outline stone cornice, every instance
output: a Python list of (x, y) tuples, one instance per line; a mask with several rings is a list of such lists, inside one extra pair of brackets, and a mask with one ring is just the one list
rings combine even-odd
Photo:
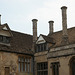
[(49, 51), (48, 55), (47, 53), (47, 58), (52, 58), (65, 56), (71, 55), (75, 55), (75, 44), (71, 44), (73, 45), (68, 45), (56, 48), (51, 49), (51, 51)]

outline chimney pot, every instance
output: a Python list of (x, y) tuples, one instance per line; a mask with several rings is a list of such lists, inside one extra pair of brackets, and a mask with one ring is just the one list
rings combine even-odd
[(67, 9), (67, 7), (66, 6), (62, 6), (61, 9)]
[(54, 23), (54, 21), (50, 20), (52, 21), (47, 22), (50, 23)]
[(1, 13), (0, 15), (0, 26), (1, 24)]
[(36, 19), (32, 19), (32, 22), (37, 21), (39, 20)]

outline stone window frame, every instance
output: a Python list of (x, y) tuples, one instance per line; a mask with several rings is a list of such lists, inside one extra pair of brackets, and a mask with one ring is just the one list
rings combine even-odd
[(69, 64), (69, 69), (70, 75), (74, 75), (72, 73), (72, 62), (75, 61), (75, 56), (74, 56), (70, 59)]
[[(29, 72), (27, 73), (31, 72), (31, 57), (29, 56), (18, 56), (18, 61), (18, 65), (21, 65), (17, 67), (19, 67), (18, 70), (19, 68), (19, 72)], [(21, 58), (21, 62), (19, 59), (19, 58)], [(25, 61), (22, 60), (23, 58), (24, 60)], [(25, 60), (26, 58), (27, 60), (27, 61)], [(28, 67), (29, 64), (29, 69)], [(28, 61), (28, 60), (29, 60), (30, 61)], [(23, 65), (23, 66), (22, 67), (22, 65)], [(25, 67), (25, 65), (26, 65), (26, 66)]]
[(51, 65), (52, 71), (52, 75), (59, 75), (59, 71), (60, 63), (58, 62), (52, 62)]
[(41, 63), (37, 63), (37, 75), (48, 75), (48, 62), (39, 62)]
[(10, 44), (8, 43), (10, 43), (10, 37), (6, 36), (0, 35), (0, 43)]
[(47, 49), (47, 43), (42, 43), (40, 44), (36, 44), (36, 52), (40, 52), (48, 50)]

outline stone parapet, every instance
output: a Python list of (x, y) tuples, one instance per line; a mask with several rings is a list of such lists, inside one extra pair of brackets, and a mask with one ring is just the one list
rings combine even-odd
[(57, 51), (61, 50), (70, 49), (75, 47), (75, 44), (70, 44), (72, 45), (68, 45), (57, 47), (50, 49), (49, 52)]
[(52, 58), (65, 56), (71, 55), (75, 54), (75, 44), (71, 45), (69, 45), (56, 48), (50, 50), (48, 54), (47, 53), (47, 58)]
[(74, 48), (65, 50), (55, 51), (54, 53), (54, 51), (47, 54), (47, 58), (53, 58), (65, 56), (71, 55), (75, 54), (75, 52)]

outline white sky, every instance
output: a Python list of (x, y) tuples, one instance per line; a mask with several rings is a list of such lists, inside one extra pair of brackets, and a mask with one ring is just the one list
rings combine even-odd
[(63, 6), (67, 6), (68, 7), (67, 12), (67, 22), (68, 28), (73, 27), (75, 27), (75, 18), (74, 20), (75, 14), (75, 0), (0, 0), (0, 13), (2, 16), (1, 15), (1, 20), (2, 24), (4, 23), (8, 23), (8, 24), (11, 29), (12, 30), (24, 33), (31, 34), (32, 34), (32, 22), (31, 20), (35, 18), (36, 19), (38, 19), (38, 26), (37, 24), (38, 30), (37, 28), (38, 32), (38, 35), (41, 34), (47, 35), (49, 32), (49, 26), (48, 21), (53, 20), (54, 22), (54, 32), (57, 31), (61, 30), (62, 28), (62, 22), (61, 9), (59, 9)]

